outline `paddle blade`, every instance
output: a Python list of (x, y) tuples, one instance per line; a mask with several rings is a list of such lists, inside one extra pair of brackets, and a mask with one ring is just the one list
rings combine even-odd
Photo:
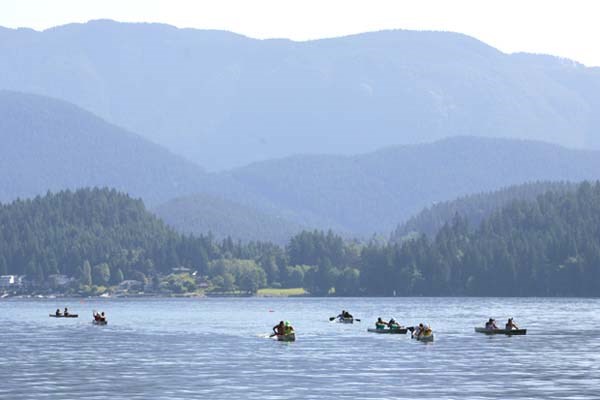
[(330, 316), (329, 321), (333, 321), (336, 317), (331, 317)]

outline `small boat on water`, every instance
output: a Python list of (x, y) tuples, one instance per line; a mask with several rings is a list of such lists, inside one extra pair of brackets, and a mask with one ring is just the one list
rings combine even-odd
[(100, 320), (94, 320), (91, 322), (95, 325), (107, 325), (107, 321), (105, 319), (104, 321)]
[(408, 328), (411, 332), (411, 338), (423, 342), (434, 342), (434, 335), (432, 329), (426, 325), (420, 324), (419, 327), (415, 328), (414, 327)]
[(487, 329), (483, 327), (476, 327), (474, 328), (475, 332), (480, 333), (491, 335), (497, 334), (510, 335), (510, 336), (515, 335), (526, 335), (527, 329), (514, 329), (510, 330), (502, 329)]
[(58, 314), (49, 314), (50, 317), (59, 318), (78, 318), (78, 314), (70, 314), (66, 315), (62, 314), (56, 315)]
[(372, 333), (385, 334), (406, 334), (408, 330), (407, 328), (383, 328), (385, 329), (377, 328), (368, 328), (367, 331)]
[(291, 342), (292, 342), (296, 340), (295, 333), (289, 333), (291, 334), (283, 335), (277, 335), (274, 337), (278, 340), (276, 341)]
[(412, 338), (418, 341), (425, 342), (433, 342), (434, 340), (434, 335), (431, 331), (431, 333), (425, 333), (421, 335), (413, 335)]

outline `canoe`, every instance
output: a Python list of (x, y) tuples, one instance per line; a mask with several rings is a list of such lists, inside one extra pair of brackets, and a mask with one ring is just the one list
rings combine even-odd
[(428, 335), (412, 336), (412, 338), (422, 342), (433, 342), (434, 340), (434, 335), (435, 334), (431, 333)]
[(389, 328), (383, 329), (370, 328), (366, 330), (371, 333), (386, 334), (406, 334), (408, 330), (407, 328), (403, 328), (387, 329)]
[(94, 320), (92, 321), (94, 325), (107, 325), (107, 321), (100, 321)]
[(290, 333), (292, 334), (282, 335), (277, 335), (276, 337), (278, 341), (290, 342), (295, 341), (295, 333)]
[(338, 318), (336, 321), (336, 322), (341, 323), (347, 323), (352, 324), (354, 322), (354, 318)]
[(525, 329), (515, 329), (511, 330), (501, 329), (490, 330), (482, 327), (475, 327), (475, 332), (480, 333), (491, 335), (495, 334), (514, 335), (526, 335), (527, 330)]
[(59, 318), (78, 318), (78, 314), (73, 314), (65, 315), (67, 316), (60, 314), (62, 315), (50, 314), (49, 315), (50, 317)]
[(412, 339), (414, 339), (423, 342), (433, 342), (434, 340), (434, 335), (432, 331), (430, 329), (427, 333), (420, 335), (415, 335), (413, 330), (413, 332), (411, 334)]

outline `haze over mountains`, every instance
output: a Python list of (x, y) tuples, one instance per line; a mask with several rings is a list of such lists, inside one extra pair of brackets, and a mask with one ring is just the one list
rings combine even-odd
[[(548, 56), (507, 55), (465, 35), (435, 32), (388, 31), (299, 43), (286, 40), (254, 40), (227, 32), (180, 29), (160, 24), (126, 24), (109, 21), (93, 21), (86, 24), (74, 24), (43, 31), (0, 29), (0, 203), (60, 190), (94, 186), (111, 187), (143, 199), (147, 206), (180, 232), (201, 234), (211, 231), (219, 238), (231, 235), (235, 239), (283, 242), (302, 229), (332, 229), (350, 238), (388, 232), (431, 204), (526, 182), (600, 180), (600, 174), (600, 117), (600, 70)], [(543, 142), (559, 143), (576, 149)]]
[(128, 24), (109, 21), (93, 21), (86, 24), (73, 24), (43, 31), (0, 29), (0, 88), (42, 94), (70, 101), (117, 125), (137, 133), (210, 170), (223, 170), (253, 162), (299, 154), (357, 154), (393, 145), (429, 142), (450, 136), (468, 135), (539, 140), (585, 149), (600, 149), (600, 70), (553, 57), (521, 54), (506, 55), (472, 38), (455, 33), (398, 31), (386, 31), (318, 41), (255, 40), (227, 32), (181, 29), (159, 24)]
[(429, 144), (390, 147), (374, 152), (355, 156), (321, 155), (294, 156), (256, 163), (221, 173), (206, 173), (199, 167), (136, 135), (121, 129), (73, 105), (46, 97), (2, 91), (0, 95), (0, 133), (3, 145), (0, 150), (0, 202), (43, 194), (48, 190), (72, 189), (91, 186), (108, 186), (139, 196), (150, 206), (156, 206), (155, 211), (169, 223), (184, 232), (204, 233), (210, 230), (217, 236), (231, 235), (241, 239), (272, 239), (280, 243), (303, 228), (333, 229), (351, 236), (368, 236), (375, 232), (389, 232), (398, 224), (432, 203), (530, 181), (576, 181), (600, 178), (600, 152), (568, 149), (540, 142), (466, 137), (451, 138)]
[(206, 173), (198, 166), (134, 134), (108, 123), (90, 113), (63, 101), (40, 96), (0, 90), (0, 201), (5, 202), (21, 197), (28, 197), (43, 194), (48, 190), (54, 191), (92, 186), (110, 186), (142, 198), (150, 205), (165, 201), (174, 196), (192, 193), (200, 188)]

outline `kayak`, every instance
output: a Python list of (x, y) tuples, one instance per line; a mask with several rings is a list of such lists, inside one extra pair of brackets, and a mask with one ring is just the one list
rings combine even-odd
[(371, 333), (386, 334), (406, 334), (408, 330), (407, 328), (397, 328), (391, 329), (387, 328), (383, 329), (370, 328), (366, 330)]
[(94, 320), (92, 321), (94, 325), (107, 325), (107, 321), (100, 321)]
[(291, 334), (283, 335), (279, 335), (275, 336), (278, 341), (290, 342), (295, 341), (295, 333), (289, 333)]
[(512, 329), (514, 330), (498, 329), (491, 330), (481, 327), (475, 327), (475, 332), (480, 333), (492, 335), (490, 334), (518, 335), (526, 335), (527, 330), (525, 329)]
[(65, 315), (67, 316), (60, 314), (62, 315), (50, 314), (49, 315), (50, 317), (59, 318), (78, 318), (78, 314), (73, 314)]
[(341, 323), (347, 323), (352, 324), (354, 322), (354, 318), (338, 318), (336, 321), (336, 322)]

